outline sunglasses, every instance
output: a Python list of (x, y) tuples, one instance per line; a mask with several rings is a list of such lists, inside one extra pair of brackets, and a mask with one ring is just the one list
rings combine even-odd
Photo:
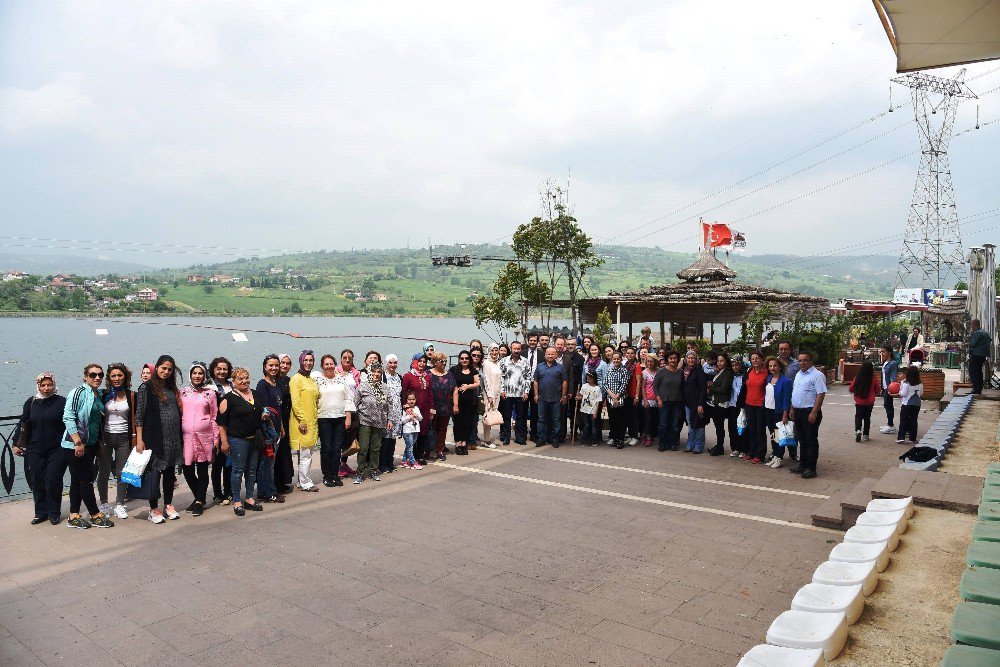
[(102, 372), (91, 372), (87, 374), (88, 378), (95, 379), (103, 378), (105, 374)]

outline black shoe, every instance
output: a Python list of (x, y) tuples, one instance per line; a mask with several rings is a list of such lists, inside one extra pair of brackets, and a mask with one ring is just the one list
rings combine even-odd
[(264, 510), (260, 503), (256, 502), (252, 504), (248, 503), (244, 504), (247, 510), (260, 512)]
[(194, 507), (198, 504), (194, 500), (184, 511), (188, 513), (193, 513)]
[(241, 517), (245, 515), (245, 511), (244, 507), (241, 505), (239, 506), (234, 506), (234, 514), (237, 516), (241, 516)]
[(658, 446), (657, 449), (657, 451), (662, 452), (666, 451), (669, 449), (666, 447)]
[(421, 466), (425, 466), (428, 465), (428, 461), (424, 458), (419, 458), (421, 459), (417, 459), (417, 461)]
[(559, 448), (561, 443), (557, 442), (553, 443), (552, 442), (552, 447), (555, 448)]
[(624, 443), (619, 441), (614, 443), (615, 448), (619, 449), (623, 449), (624, 447)]
[(536, 440), (535, 445), (535, 447), (540, 447), (544, 445), (546, 443), (537, 442)]
[(49, 521), (51, 525), (58, 525), (62, 522), (60, 517), (51, 517), (50, 516)]
[(805, 479), (809, 479), (817, 477), (816, 471), (812, 469), (806, 469), (801, 473), (801, 477)]
[(199, 502), (195, 502), (191, 511), (192, 515), (196, 517), (202, 515), (204, 511), (204, 505)]
[[(333, 479), (323, 479), (323, 484), (328, 487), (333, 487), (337, 485)], [(339, 481), (339, 477), (338, 480), (336, 481)]]
[(30, 521), (30, 525), (37, 525), (42, 523), (46, 521), (46, 517), (32, 517), (34, 518)]
[(789, 472), (793, 474), (802, 474), (805, 470), (806, 469), (800, 466), (796, 466), (796, 467), (790, 469)]
[(335, 479), (334, 479), (332, 484), (331, 485), (331, 486), (336, 487), (342, 487), (343, 483), (339, 477)]
[(436, 460), (439, 462), (443, 462), (446, 461), (446, 455), (442, 453), (438, 455)]

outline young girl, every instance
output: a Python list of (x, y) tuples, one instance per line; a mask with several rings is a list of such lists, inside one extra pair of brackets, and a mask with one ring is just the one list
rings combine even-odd
[(901, 384), (899, 392), (900, 402), (900, 424), (896, 442), (900, 444), (904, 443), (908, 434), (911, 443), (915, 443), (917, 439), (918, 416), (921, 406), (921, 396), (923, 392), (923, 387), (920, 377), (919, 367), (909, 366), (906, 370), (905, 379)]
[(402, 414), (402, 436), (405, 446), (401, 464), (403, 468), (422, 469), (422, 467), (416, 460), (413, 453), (415, 443), (420, 433), (420, 423), (423, 418), (417, 403), (415, 392), (407, 392), (406, 401)]
[(586, 385), (581, 387), (579, 396), (580, 400), (580, 413), (582, 424), (582, 435), (581, 444), (588, 446), (596, 446), (601, 435), (596, 429), (595, 417), (600, 405), (602, 394), (601, 389), (598, 384), (598, 376), (595, 371), (586, 372)]
[(871, 417), (876, 397), (882, 394), (880, 379), (875, 375), (873, 363), (869, 361), (864, 361), (857, 375), (850, 385), (849, 390), (854, 397), (855, 409), (855, 442), (869, 441)]

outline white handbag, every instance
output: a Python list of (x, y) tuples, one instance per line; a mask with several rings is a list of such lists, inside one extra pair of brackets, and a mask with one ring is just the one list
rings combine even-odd
[(142, 475), (151, 458), (152, 451), (146, 448), (141, 454), (134, 448), (133, 448), (122, 470), (120, 477), (120, 482), (137, 487), (141, 487), (142, 483)]

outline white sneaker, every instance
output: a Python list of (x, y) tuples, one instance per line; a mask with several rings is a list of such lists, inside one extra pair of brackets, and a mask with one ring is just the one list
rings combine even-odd
[(879, 429), (881, 433), (886, 434), (893, 434), (897, 432), (895, 427), (886, 425), (887, 426), (884, 426)]
[(614, 444), (614, 440), (611, 438), (609, 438), (606, 444), (610, 446), (610, 445)]
[(638, 443), (638, 439), (633, 437), (634, 438), (629, 438), (627, 444), (630, 446), (634, 446)]
[(730, 457), (738, 457), (742, 455), (737, 451), (733, 450), (730, 454)]
[(110, 515), (112, 511), (109, 503), (105, 502), (99, 504), (99, 511), (106, 515)]
[(180, 515), (172, 505), (167, 505), (165, 508), (165, 513), (167, 517), (171, 520), (176, 520), (180, 518)]
[(777, 469), (782, 467), (782, 459), (776, 457), (775, 456), (770, 464), (769, 464), (771, 468)]
[(148, 520), (155, 524), (165, 523), (165, 518), (159, 510), (151, 510), (149, 513)]
[(488, 443), (487, 442), (485, 446), (490, 449), (496, 449), (497, 447), (497, 445), (493, 442), (492, 441)]
[(117, 519), (125, 520), (129, 518), (128, 511), (124, 504), (117, 504), (114, 509), (114, 514)]

